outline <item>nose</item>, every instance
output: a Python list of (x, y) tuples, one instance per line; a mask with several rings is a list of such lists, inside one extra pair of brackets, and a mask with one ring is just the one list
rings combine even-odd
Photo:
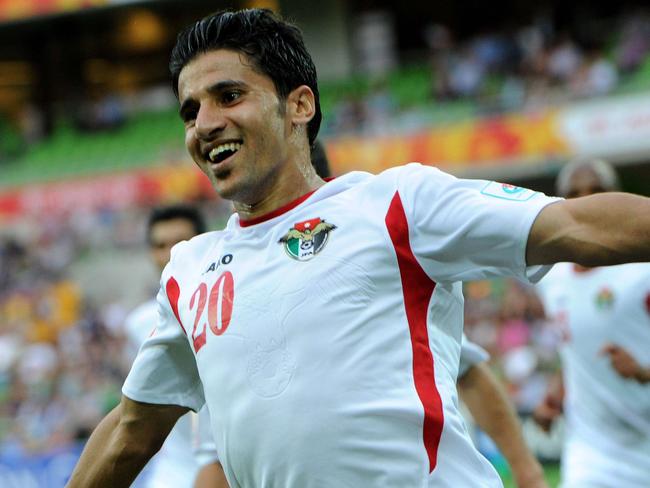
[(208, 140), (213, 138), (225, 128), (226, 124), (226, 120), (222, 111), (216, 104), (209, 102), (201, 104), (195, 122), (196, 135), (198, 139)]

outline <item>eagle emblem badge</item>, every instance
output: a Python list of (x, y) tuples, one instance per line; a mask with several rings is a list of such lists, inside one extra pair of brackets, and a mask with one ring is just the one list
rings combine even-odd
[(290, 257), (299, 261), (307, 261), (311, 259), (322, 250), (328, 241), (329, 233), (337, 227), (319, 218), (315, 218), (296, 223), (278, 242), (283, 244), (285, 250)]

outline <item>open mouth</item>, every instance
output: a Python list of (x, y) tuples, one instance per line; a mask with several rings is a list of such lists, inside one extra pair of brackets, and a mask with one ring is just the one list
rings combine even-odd
[(211, 163), (218, 164), (222, 162), (238, 152), (242, 145), (240, 141), (236, 142), (232, 142), (220, 144), (209, 151), (207, 155), (207, 158)]

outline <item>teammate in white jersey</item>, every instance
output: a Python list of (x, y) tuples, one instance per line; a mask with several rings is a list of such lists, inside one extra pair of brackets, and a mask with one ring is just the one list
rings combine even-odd
[[(192, 487), (200, 465), (193, 456), (192, 439), (192, 414), (186, 414), (180, 418), (170, 433), (161, 450), (152, 460), (152, 464), (146, 484), (148, 488)], [(203, 217), (196, 208), (185, 205), (171, 205), (154, 209), (150, 214), (147, 224), (147, 240), (152, 261), (161, 273), (169, 259), (171, 250), (174, 245), (181, 241), (187, 240), (207, 230)], [(156, 326), (158, 318), (157, 304), (155, 298), (136, 307), (126, 318), (125, 327), (130, 352), (134, 359), (141, 346), (152, 333)]]
[[(192, 416), (188, 414), (180, 418), (166, 440), (159, 454), (152, 459), (152, 465), (146, 483), (146, 487), (157, 488), (193, 486), (199, 466), (192, 454)], [(147, 224), (147, 240), (152, 260), (161, 273), (169, 259), (171, 248), (180, 241), (187, 240), (207, 230), (201, 214), (193, 207), (182, 205), (173, 205), (153, 209)], [(156, 299), (152, 299), (135, 308), (126, 318), (125, 327), (130, 355), (135, 358), (137, 351), (154, 330), (158, 319)]]
[[(563, 263), (556, 266), (538, 286), (547, 313), (560, 326), (565, 340), (561, 349), (563, 381), (553, 382), (544, 401), (536, 410), (536, 418), (546, 428), (563, 409), (566, 419), (566, 436), (562, 459), (562, 487), (567, 488), (597, 487), (610, 488), (641, 488), (650, 486), (650, 385), (646, 384), (650, 365), (650, 264), (646, 263), (594, 268), (587, 268), (568, 263)], [(564, 168), (558, 179), (558, 193), (570, 198), (619, 189), (616, 174), (611, 166), (599, 159), (572, 162)]]
[(547, 271), (543, 265), (565, 260), (597, 265), (650, 259), (650, 200), (624, 193), (561, 201), (525, 189), (479, 180), (460, 180), (435, 169), (416, 164), (390, 169), (379, 175), (353, 172), (326, 183), (315, 174), (308, 155), (321, 121), (315, 68), (298, 29), (265, 9), (212, 14), (180, 33), (170, 64), (184, 125), (188, 152), (222, 197), (233, 201), (235, 212), (223, 231), (207, 233), (176, 246), (160, 281), (158, 331), (145, 342), (124, 385), (118, 425), (102, 421), (88, 441), (69, 486), (127, 486), (161, 443), (178, 416), (207, 404), (220, 459), (231, 487), (499, 487), (502, 483), (493, 468), (474, 448), (458, 412), (456, 386), (463, 319), (461, 281), (504, 275), (535, 281)]
[(511, 403), (499, 382), (486, 363), (489, 357), (486, 351), (470, 341), (463, 334), (461, 343), (460, 364), (457, 385), (460, 398), (464, 402), (476, 423), (495, 443), (508, 462), (514, 480), (518, 488), (543, 488), (547, 487), (541, 465), (529, 449), (522, 435), (520, 423)]

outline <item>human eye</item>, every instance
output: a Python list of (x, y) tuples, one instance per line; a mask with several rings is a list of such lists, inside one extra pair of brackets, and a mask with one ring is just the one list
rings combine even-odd
[(222, 95), (222, 102), (225, 104), (231, 104), (235, 102), (241, 97), (242, 93), (241, 91), (237, 90), (227, 90), (229, 91), (225, 91)]
[(194, 122), (197, 116), (197, 110), (194, 108), (187, 108), (183, 110), (180, 113), (181, 118), (186, 125), (190, 124)]

